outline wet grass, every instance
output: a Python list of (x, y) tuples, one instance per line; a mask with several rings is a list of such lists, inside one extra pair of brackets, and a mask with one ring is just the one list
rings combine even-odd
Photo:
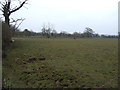
[(3, 83), (5, 87), (9, 87), (20, 88), (22, 87), (27, 88), (29, 87), (34, 88), (58, 88), (56, 87), (65, 88), (105, 88), (103, 87), (110, 88), (114, 88), (118, 86), (117, 82), (118, 64), (118, 40), (116, 39), (75, 39), (77, 40), (71, 39), (51, 39), (31, 38), (13, 38), (15, 39), (15, 43), (13, 44), (11, 49), (7, 51), (7, 58), (3, 60)]

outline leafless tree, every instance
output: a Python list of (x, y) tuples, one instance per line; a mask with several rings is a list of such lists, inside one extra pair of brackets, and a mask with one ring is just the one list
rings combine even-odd
[(54, 29), (54, 26), (52, 24), (48, 23), (48, 25), (45, 25), (45, 23), (42, 27), (42, 32), (43, 36), (48, 36), (46, 37), (50, 38), (51, 34)]
[(9, 25), (10, 25), (10, 15), (15, 12), (17, 11), (24, 6), (25, 3), (26, 5), (28, 0), (21, 1), (19, 0), (15, 0), (19, 2), (19, 6), (12, 7), (12, 6), (11, 2), (14, 0), (10, 1), (12, 0), (3, 0), (5, 1), (0, 1), (1, 7), (1, 9), (0, 9), (2, 12), (5, 19), (5, 23)]

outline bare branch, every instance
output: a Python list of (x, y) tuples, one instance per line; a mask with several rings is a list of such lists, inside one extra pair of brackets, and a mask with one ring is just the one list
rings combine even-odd
[(29, 9), (27, 7), (23, 6), (24, 8)]
[(12, 4), (11, 7), (11, 11), (17, 8), (17, 6), (12, 7), (14, 6)]
[(0, 17), (1, 20), (3, 17)]
[(9, 14), (10, 14), (20, 9), (27, 1), (28, 0), (24, 0), (26, 1), (22, 2), (22, 4), (17, 8), (9, 12)]
[(0, 10), (2, 11), (1, 7)]
[[(18, 29), (19, 27), (25, 19), (25, 18), (24, 19), (23, 18), (15, 20), (13, 18), (11, 18), (12, 19), (12, 22), (9, 23), (16, 23), (14, 24), (15, 29)], [(21, 21), (19, 24), (18, 24), (19, 21)], [(17, 24), (18, 24), (18, 25)]]
[(7, 2), (6, 0), (4, 1)]
[(16, 28), (18, 29), (18, 28), (22, 23), (25, 19), (24, 18), (21, 22), (21, 24), (20, 22)]
[(22, 3), (20, 2), (22, 1), (18, 0), (20, 4)]
[(26, 19), (21, 19), (23, 18), (19, 19), (15, 20), (16, 19), (11, 18), (12, 22), (9, 23), (18, 23), (16, 22), (21, 21), (25, 20)]
[(11, 2), (9, 0), (7, 8), (10, 9), (10, 6)]

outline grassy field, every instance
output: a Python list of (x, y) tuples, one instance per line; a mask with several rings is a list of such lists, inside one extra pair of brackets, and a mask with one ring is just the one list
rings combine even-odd
[(23, 87), (28, 88), (28, 87), (37, 88), (58, 88), (56, 87), (70, 88), (115, 88), (119, 85), (117, 83), (118, 77), (118, 40), (116, 39), (75, 39), (77, 40), (71, 39), (51, 39), (31, 38), (14, 38), (15, 42), (12, 46), (12, 48), (7, 51), (7, 58), (3, 59), (3, 82), (4, 86), (8, 87), (19, 88)]

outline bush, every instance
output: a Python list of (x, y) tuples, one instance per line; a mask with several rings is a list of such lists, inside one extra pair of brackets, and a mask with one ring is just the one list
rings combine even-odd
[(12, 35), (10, 34), (12, 34), (9, 26), (3, 22), (2, 23), (2, 48), (3, 50), (10, 45)]

